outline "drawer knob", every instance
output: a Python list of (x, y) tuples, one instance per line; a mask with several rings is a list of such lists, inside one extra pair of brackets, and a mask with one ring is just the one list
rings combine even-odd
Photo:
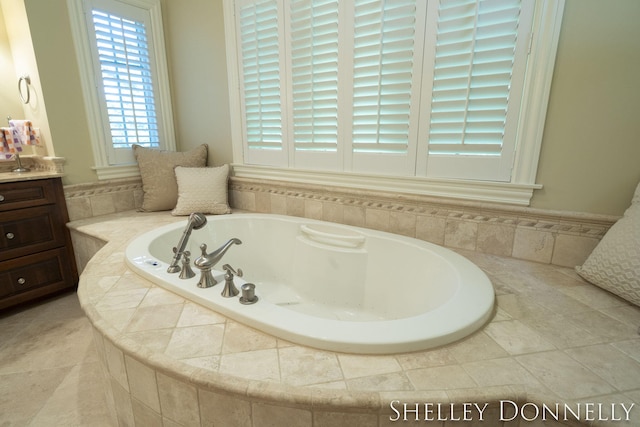
[(15, 235), (13, 233), (9, 232), (7, 233), (6, 234), (6, 238), (10, 240), (14, 239)]
[(17, 283), (20, 285), (24, 285), (26, 283), (26, 279), (22, 278), (24, 277), (19, 277), (21, 278), (18, 278)]
[(0, 195), (0, 202), (3, 202), (5, 199), (6, 198), (2, 195)]

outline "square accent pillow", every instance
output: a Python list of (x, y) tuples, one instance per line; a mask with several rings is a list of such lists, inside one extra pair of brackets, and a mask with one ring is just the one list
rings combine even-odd
[(142, 180), (143, 192), (143, 201), (141, 211), (161, 211), (175, 208), (178, 196), (178, 189), (174, 170), (176, 166), (195, 167), (205, 167), (207, 160), (208, 146), (204, 144), (186, 152), (175, 152), (143, 147), (138, 145), (133, 145), (134, 155), (138, 163)]
[(228, 202), (228, 183), (229, 165), (224, 165), (220, 167), (198, 168), (183, 167), (179, 166), (174, 169), (178, 187), (178, 198), (176, 207), (172, 212), (173, 215), (188, 215), (194, 212), (199, 212), (207, 214), (226, 214), (231, 212)]
[(624, 216), (613, 225), (594, 249), (582, 266), (576, 267), (577, 273), (589, 282), (613, 293), (640, 307), (640, 183), (635, 191), (631, 206), (625, 211)]

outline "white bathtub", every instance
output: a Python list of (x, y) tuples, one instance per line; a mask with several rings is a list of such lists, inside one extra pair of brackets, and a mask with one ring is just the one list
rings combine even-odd
[[(192, 232), (188, 247), (192, 261), (200, 254), (199, 244), (206, 243), (210, 252), (234, 237), (242, 240), (242, 245), (233, 245), (213, 270), (219, 285), (205, 289), (197, 287), (200, 271), (194, 267), (196, 277), (184, 280), (166, 271), (172, 257), (172, 247), (178, 243), (187, 221), (157, 228), (135, 239), (126, 249), (127, 264), (136, 272), (160, 286), (219, 312), (230, 318), (289, 341), (322, 349), (354, 353), (393, 353), (421, 350), (449, 343), (469, 335), (486, 323), (493, 313), (494, 293), (490, 280), (478, 267), (465, 258), (445, 248), (415, 239), (378, 231), (300, 218), (267, 214), (234, 214), (222, 216), (209, 216), (206, 227)], [(240, 304), (239, 297), (225, 298), (220, 295), (224, 285), (223, 263), (242, 269), (245, 277), (234, 279), (238, 289), (247, 281), (255, 284), (258, 301), (251, 305)]]

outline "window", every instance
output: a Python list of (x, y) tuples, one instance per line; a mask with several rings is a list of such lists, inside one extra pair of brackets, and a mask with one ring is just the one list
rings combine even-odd
[(126, 19), (98, 9), (91, 9), (91, 16), (94, 27), (98, 60), (100, 67), (105, 113), (108, 120), (113, 151), (122, 148), (130, 148), (132, 144), (139, 144), (150, 147), (159, 147), (159, 138), (154, 97), (153, 83), (145, 24)]
[[(411, 186), (427, 194), (436, 194), (428, 187), (437, 180), (439, 189), (447, 179), (477, 181), (470, 186), (486, 186), (480, 199), (506, 201), (486, 194), (496, 188), (519, 187), (530, 197), (535, 186), (535, 176), (563, 3), (545, 0), (356, 0), (349, 2), (328, 0), (226, 0), (226, 17), (235, 33), (227, 33), (230, 81), (239, 82), (230, 99), (241, 120), (236, 123), (235, 151), (236, 171), (241, 175), (265, 166), (282, 168), (281, 173), (291, 179), (299, 169), (321, 179), (323, 170), (342, 174), (345, 182), (367, 176), (402, 177), (396, 188), (407, 188), (407, 178), (415, 178)], [(513, 203), (527, 204), (529, 200), (519, 199)]]
[(90, 123), (96, 168), (100, 177), (109, 178), (131, 175), (135, 170), (134, 160), (131, 148), (133, 144), (166, 149), (174, 149), (172, 119), (163, 42), (159, 2), (155, 0), (137, 0), (131, 4), (114, 0), (69, 0), (74, 30), (74, 35), (81, 64), (83, 87)]

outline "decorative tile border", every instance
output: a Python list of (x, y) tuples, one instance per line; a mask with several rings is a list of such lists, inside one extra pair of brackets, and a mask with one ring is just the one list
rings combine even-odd
[(469, 202), (426, 196), (377, 192), (356, 189), (352, 190), (343, 188), (312, 185), (292, 184), (275, 181), (256, 181), (243, 178), (232, 178), (230, 188), (231, 192), (265, 193), (325, 202), (339, 203), (345, 205), (386, 210), (396, 212), (420, 214), (484, 222), (502, 223), (561, 232), (602, 236), (618, 217), (601, 215), (551, 211), (478, 202)]
[(581, 264), (618, 217), (567, 212), (559, 212), (505, 205), (464, 201), (409, 194), (396, 194), (363, 190), (233, 177), (230, 184), (231, 206), (243, 210), (299, 216), (382, 230), (417, 238), (456, 249), (463, 249), (570, 267)]
[[(332, 186), (293, 183), (271, 180), (231, 177), (229, 185), (230, 206), (239, 210), (297, 216), (380, 230), (417, 238), (448, 247), (571, 267), (581, 264), (617, 219), (611, 216), (542, 210), (515, 206), (465, 201), (427, 196), (373, 191)], [(140, 208), (142, 200), (142, 184), (140, 178), (129, 178), (66, 186), (65, 191), (70, 219), (76, 220)]]
[(139, 177), (131, 179), (119, 179), (103, 181), (98, 182), (65, 186), (65, 196), (67, 201), (69, 216), (71, 221), (88, 218), (113, 213), (136, 209), (140, 207), (142, 202), (142, 183)]

